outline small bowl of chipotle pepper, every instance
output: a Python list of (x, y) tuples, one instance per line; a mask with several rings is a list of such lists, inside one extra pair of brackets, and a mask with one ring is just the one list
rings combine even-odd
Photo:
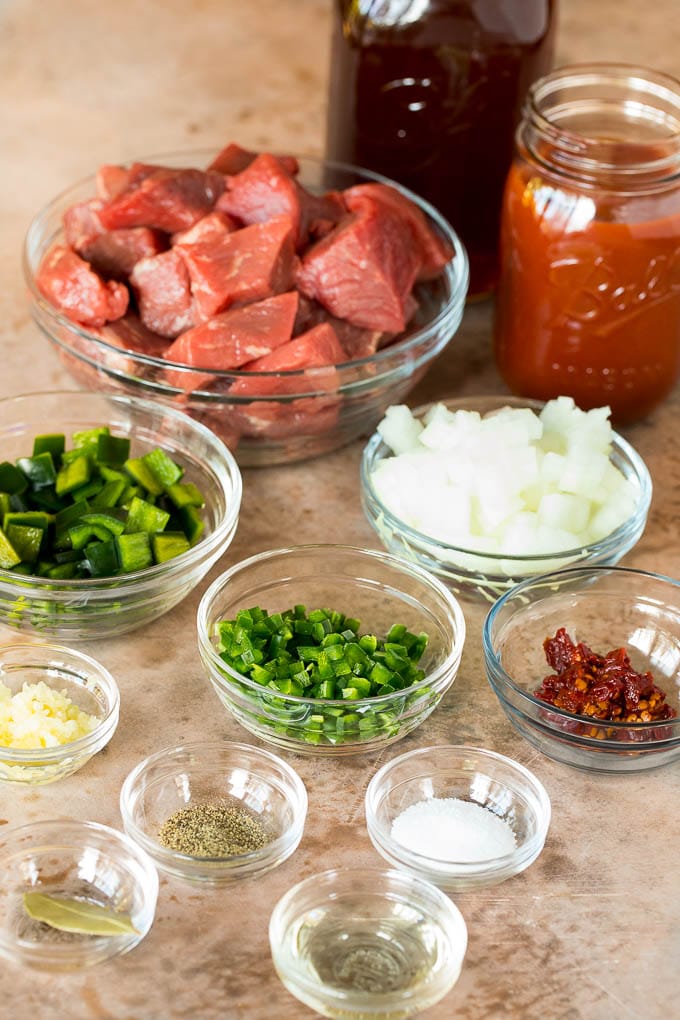
[(618, 567), (581, 567), (544, 575), (516, 585), (496, 602), (488, 614), (482, 631), (487, 677), (508, 719), (521, 735), (550, 758), (579, 768), (603, 773), (640, 772), (678, 760), (680, 752), (680, 582), (666, 576), (637, 569)]

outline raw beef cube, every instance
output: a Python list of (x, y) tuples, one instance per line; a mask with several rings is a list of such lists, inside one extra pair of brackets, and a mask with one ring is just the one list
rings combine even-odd
[(321, 196), (310, 195), (305, 210), (307, 221), (308, 236), (312, 240), (319, 240), (327, 235), (346, 215), (347, 210), (340, 192), (330, 191)]
[(158, 255), (140, 260), (134, 268), (130, 278), (137, 300), (141, 320), (149, 330), (166, 337), (173, 338), (191, 327), (194, 322), (193, 307), (188, 270), (180, 253), (173, 249)]
[(127, 281), (139, 260), (160, 254), (167, 249), (166, 235), (159, 231), (144, 227), (107, 231), (82, 248), (80, 253), (103, 276)]
[(188, 230), (177, 233), (172, 236), (172, 244), (190, 245), (220, 237), (237, 229), (237, 222), (225, 213), (213, 211), (197, 221), (195, 225)]
[(234, 304), (258, 301), (290, 289), (294, 281), (294, 256), (292, 225), (288, 217), (282, 215), (262, 224), (256, 224), (191, 245), (179, 244), (189, 272), (198, 321), (207, 319)]
[[(244, 149), (235, 143), (229, 143), (215, 158), (208, 167), (208, 171), (215, 171), (227, 175), (234, 175), (238, 174), (248, 167), (256, 158), (258, 154)], [(299, 170), (299, 164), (295, 156), (285, 155), (278, 155), (277, 159), (288, 173), (294, 176)]]
[(98, 214), (104, 203), (97, 198), (89, 201), (77, 203), (67, 209), (62, 217), (65, 238), (68, 245), (80, 254), (83, 248), (92, 242), (105, 231)]
[(218, 208), (236, 217), (246, 224), (261, 223), (282, 215), (289, 216), (294, 225), (296, 249), (300, 250), (308, 242), (310, 225), (319, 224), (325, 221), (338, 222), (346, 211), (338, 199), (314, 196), (301, 187), (285, 169), (277, 158), (268, 154), (261, 154), (241, 173), (228, 179), (228, 189), (218, 200)]
[(231, 396), (270, 396), (274, 394), (297, 394), (319, 389), (328, 390), (337, 389), (338, 375), (334, 366), (345, 359), (345, 354), (332, 327), (323, 322), (279, 347), (270, 353), (246, 364), (244, 370), (255, 372), (290, 372), (311, 369), (306, 379), (296, 376), (292, 378), (238, 378), (229, 390)]
[(162, 168), (154, 165), (135, 163), (128, 167), (107, 164), (100, 166), (96, 176), (97, 196), (104, 201), (108, 201), (116, 197), (124, 191), (133, 183), (138, 183), (155, 171)]
[[(270, 352), (290, 340), (297, 309), (298, 296), (296, 292), (289, 292), (239, 308), (231, 309), (184, 333), (173, 342), (164, 355), (167, 360), (185, 365), (226, 371), (238, 368)], [(203, 373), (169, 372), (166, 377), (170, 385), (189, 390), (199, 388), (212, 378)]]
[[(321, 396), (317, 397), (302, 397), (285, 404), (272, 400), (255, 401), (233, 409), (231, 419), (232, 426), (242, 437), (275, 440), (288, 438), (310, 436), (316, 438), (325, 432), (331, 431), (337, 425), (341, 401), (336, 396)], [(320, 452), (315, 444), (315, 453)]]
[(334, 315), (363, 328), (384, 332), (401, 332), (406, 325), (407, 301), (421, 263), (420, 256), (414, 249), (410, 232), (402, 217), (386, 205), (367, 197), (361, 200), (359, 209), (305, 253), (297, 273), (297, 284), (302, 293), (315, 299)]
[(129, 295), (127, 288), (122, 284), (114, 281), (106, 282), (82, 259), (68, 247), (56, 245), (44, 258), (37, 274), (36, 283), (42, 294), (71, 320), (86, 326), (101, 326), (124, 315), (128, 307)]
[(454, 255), (453, 251), (430, 226), (421, 210), (411, 201), (394, 188), (380, 183), (366, 183), (349, 188), (343, 193), (345, 202), (350, 211), (359, 212), (365, 199), (370, 199), (392, 210), (403, 218), (412, 236), (412, 242), (421, 259), (421, 264), (416, 280), (426, 280), (437, 276)]
[(107, 324), (97, 331), (101, 338), (113, 346), (136, 353), (161, 358), (171, 342), (169, 339), (149, 330), (134, 312), (128, 311), (123, 317), (112, 323)]
[(105, 230), (98, 216), (104, 203), (97, 199), (75, 205), (65, 212), (63, 219), (66, 239), (70, 246), (102, 276), (126, 281), (137, 261), (142, 258), (158, 254), (167, 248), (166, 234), (143, 227), (139, 227), (110, 231)]
[(321, 323), (328, 323), (333, 329), (344, 352), (344, 357), (337, 362), (358, 359), (372, 355), (381, 347), (386, 345), (393, 338), (394, 334), (361, 328), (347, 321), (331, 315), (323, 306), (301, 294), (294, 331), (295, 336)]
[(224, 177), (216, 173), (208, 173), (193, 169), (173, 169), (159, 168), (138, 181), (133, 180), (124, 191), (105, 203), (99, 214), (105, 228), (110, 229), (138, 226), (145, 226), (173, 233), (190, 228), (213, 208), (224, 187)]

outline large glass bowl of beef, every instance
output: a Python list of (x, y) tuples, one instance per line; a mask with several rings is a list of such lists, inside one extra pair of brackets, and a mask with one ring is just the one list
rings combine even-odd
[[(46, 256), (65, 243), (64, 214), (70, 210), (69, 236), (83, 240), (89, 225), (72, 212), (102, 193), (115, 194), (121, 168), (106, 168), (60, 194), (31, 222), (25, 242), (24, 265), (32, 316), (74, 378), (87, 389), (121, 392), (176, 405), (218, 433), (246, 467), (291, 462), (333, 451), (373, 428), (389, 404), (400, 403), (454, 336), (461, 321), (469, 279), (467, 254), (447, 221), (428, 203), (381, 176), (349, 166), (305, 158), (285, 163), (289, 167), (300, 164), (295, 180), (306, 192), (290, 265), (272, 269), (274, 295), (258, 301), (267, 304), (261, 348), (248, 349), (250, 361), (236, 368), (208, 367), (221, 361), (201, 352), (199, 360), (187, 336), (194, 328), (192, 314), (200, 301), (201, 346), (204, 350), (206, 315), (213, 321), (225, 313), (208, 314), (220, 304), (222, 280), (201, 272), (200, 259), (194, 258), (189, 295), (174, 308), (160, 308), (162, 336), (139, 321), (143, 303), (152, 313), (145, 318), (155, 324), (157, 296), (173, 292), (177, 243), (190, 244), (197, 235), (136, 227), (135, 244), (152, 262), (158, 253), (167, 277), (145, 293), (148, 259), (135, 269), (135, 286), (128, 284), (117, 262), (121, 252), (83, 243), (80, 254), (93, 258), (111, 294), (112, 315), (120, 316), (121, 287), (130, 295), (126, 314), (99, 325), (82, 325), (48, 299), (37, 278)], [(397, 244), (391, 234), (376, 236), (370, 224), (358, 243), (347, 221), (370, 221), (364, 195), (364, 211), (338, 213), (337, 193), (360, 184), (390, 186), (414, 203), (426, 221), (436, 245), (450, 252), (450, 260), (415, 282), (401, 305), (405, 326), (390, 311), (395, 280), (409, 278), (409, 244)], [(350, 303), (362, 305), (351, 322), (328, 310), (339, 311), (333, 291), (345, 267), (343, 251), (351, 265)], [(170, 168), (205, 168), (211, 164), (213, 152), (193, 151), (152, 158), (155, 165)], [(225, 310), (235, 330), (255, 304), (247, 300), (259, 290), (239, 277), (236, 298)], [(248, 237), (280, 253), (276, 238), (256, 238), (257, 228), (235, 219), (240, 243)], [(306, 261), (311, 245), (316, 246), (305, 294), (298, 293), (298, 267)], [(329, 254), (329, 237), (344, 215), (342, 243)], [(290, 347), (277, 346), (282, 335), (301, 341)], [(362, 257), (368, 247), (370, 265)], [(332, 192), (330, 200), (317, 198)]]

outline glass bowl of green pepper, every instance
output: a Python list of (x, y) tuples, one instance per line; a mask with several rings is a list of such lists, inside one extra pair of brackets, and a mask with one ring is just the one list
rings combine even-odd
[(0, 625), (71, 640), (111, 637), (150, 623), (180, 602), (197, 584), (233, 538), (238, 521), (242, 487), (240, 471), (231, 453), (211, 431), (180, 411), (137, 398), (82, 392), (50, 392), (28, 394), (0, 400)]
[(436, 707), (457, 676), (465, 637), (465, 620), (457, 600), (441, 581), (416, 565), (376, 551), (347, 546), (318, 544), (271, 550), (242, 561), (220, 575), (204, 593), (197, 616), (199, 652), (205, 670), (223, 704), (244, 727), (267, 742), (304, 754), (346, 754), (376, 751), (414, 730)]

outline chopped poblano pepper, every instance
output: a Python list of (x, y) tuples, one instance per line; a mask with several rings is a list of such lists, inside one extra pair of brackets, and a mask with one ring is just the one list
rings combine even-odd
[[(48, 433), (35, 436), (32, 455), (0, 463), (0, 568), (21, 574), (61, 579), (115, 576), (166, 561), (188, 550), (201, 536), (206, 525), (201, 512), (206, 500), (193, 482), (179, 482), (185, 471), (160, 447), (138, 457), (130, 457), (130, 439), (112, 435), (107, 425), (73, 433), (73, 447), (67, 450), (65, 435)], [(300, 677), (291, 677), (291, 690), (303, 689)], [(255, 652), (246, 650), (244, 663), (255, 659)]]
[[(411, 633), (405, 625), (393, 625), (385, 638), (372, 634), (359, 635), (360, 621), (328, 608), (309, 611), (299, 605), (283, 612), (271, 614), (257, 606), (239, 611), (235, 619), (219, 621), (215, 628), (218, 654), (231, 669), (255, 682), (262, 690), (262, 695), (243, 688), (252, 698), (261, 700), (265, 711), (261, 721), (281, 732), (293, 734), (311, 743), (340, 743), (366, 741), (399, 732), (398, 713), (384, 710), (384, 703), (369, 704), (372, 698), (404, 691), (421, 682), (427, 674), (417, 666), (427, 646), (427, 634)], [(318, 709), (305, 712), (298, 703), (284, 700), (273, 701), (277, 695), (310, 698), (318, 701)], [(428, 699), (428, 690), (421, 686), (412, 697)], [(272, 711), (283, 717), (273, 724)], [(281, 729), (287, 713), (291, 722)]]

